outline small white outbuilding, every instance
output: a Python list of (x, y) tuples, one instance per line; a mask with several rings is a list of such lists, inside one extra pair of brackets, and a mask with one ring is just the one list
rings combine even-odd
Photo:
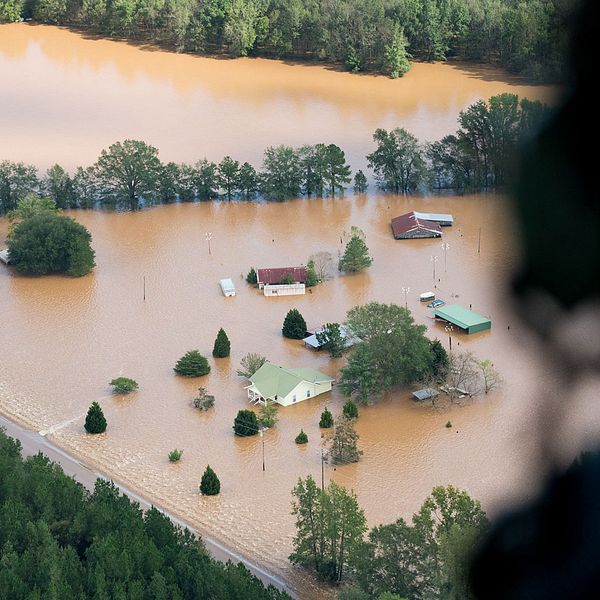
[(228, 278), (220, 279), (220, 286), (224, 296), (228, 297), (229, 296), (236, 296), (236, 291), (232, 279)]

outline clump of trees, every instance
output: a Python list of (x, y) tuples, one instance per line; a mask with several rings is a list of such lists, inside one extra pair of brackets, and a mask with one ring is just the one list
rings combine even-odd
[(19, 202), (15, 210), (10, 212), (11, 226), (7, 242), (11, 263), (19, 272), (30, 275), (43, 275), (57, 273), (65, 273), (76, 278), (87, 274), (95, 267), (94, 252), (91, 246), (91, 235), (85, 227), (72, 219), (58, 214), (52, 201), (29, 195)]
[(233, 427), (235, 435), (246, 437), (256, 435), (259, 433), (260, 427), (259, 421), (257, 415), (253, 411), (245, 409), (241, 409), (235, 418)]
[(346, 245), (344, 253), (339, 260), (338, 269), (343, 272), (351, 273), (360, 271), (368, 267), (372, 264), (373, 260), (369, 255), (369, 250), (365, 242), (365, 236), (363, 231), (355, 226), (351, 226), (350, 237)]
[(111, 380), (110, 384), (113, 388), (113, 393), (124, 394), (130, 393), (138, 389), (138, 383), (134, 380), (130, 378), (126, 377), (119, 377)]
[(210, 366), (206, 358), (200, 354), (199, 350), (190, 350), (182, 357), (177, 362), (174, 371), (179, 375), (187, 377), (197, 377), (205, 375), (210, 372)]
[(0, 586), (0, 598), (141, 598), (195, 600), (202, 598), (265, 600), (290, 600), (288, 595), (272, 587), (267, 588), (241, 564), (224, 563), (211, 558), (200, 537), (173, 524), (169, 518), (153, 507), (143, 511), (139, 504), (122, 495), (112, 482), (98, 479), (92, 491), (86, 489), (41, 453), (22, 460), (20, 442), (10, 438), (0, 428), (0, 529), (0, 546), (3, 550)]
[(195, 408), (205, 411), (214, 406), (215, 400), (214, 395), (209, 395), (205, 387), (199, 387), (196, 397), (193, 399), (192, 404)]
[(240, 368), (236, 371), (238, 376), (244, 377), (248, 379), (257, 372), (260, 368), (266, 361), (265, 357), (257, 353), (248, 353), (241, 359), (240, 364)]
[(284, 337), (292, 339), (302, 339), (306, 336), (307, 328), (306, 322), (300, 312), (295, 308), (289, 310), (284, 320), (282, 331)]
[(212, 354), (214, 358), (222, 358), (230, 356), (230, 341), (225, 331), (220, 327), (214, 343)]
[(97, 402), (93, 402), (89, 408), (85, 420), (84, 427), (87, 432), (91, 434), (97, 434), (105, 432), (107, 427), (107, 422), (101, 407)]
[(208, 496), (218, 495), (220, 492), (220, 481), (218, 477), (212, 468), (208, 464), (202, 476), (199, 488), (202, 494)]

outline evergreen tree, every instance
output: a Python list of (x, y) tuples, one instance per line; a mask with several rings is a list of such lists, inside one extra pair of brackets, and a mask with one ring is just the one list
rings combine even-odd
[(343, 407), (343, 416), (349, 419), (357, 419), (359, 415), (358, 407), (354, 401), (348, 400)]
[(331, 357), (336, 358), (340, 358), (346, 348), (346, 342), (345, 338), (342, 334), (339, 323), (327, 323), (322, 329), (315, 334), (320, 347), (328, 351)]
[(260, 429), (258, 418), (252, 410), (241, 409), (235, 418), (233, 428), (236, 435), (245, 437), (250, 436), (257, 435)]
[(316, 286), (319, 282), (318, 276), (315, 269), (315, 264), (313, 260), (309, 259), (307, 263), (307, 278), (305, 284), (306, 288)]
[(358, 272), (368, 267), (372, 264), (373, 260), (369, 255), (369, 251), (364, 239), (364, 233), (358, 227), (352, 226), (350, 239), (347, 243), (344, 253), (339, 262), (338, 269), (343, 272)]
[(430, 341), (431, 357), (431, 371), (434, 378), (441, 380), (443, 380), (449, 367), (449, 358), (447, 353), (440, 341), (438, 339)]
[(257, 274), (253, 266), (251, 268), (246, 277), (246, 282), (250, 284), (255, 285), (257, 284)]
[(358, 449), (357, 444), (359, 437), (353, 426), (353, 419), (348, 419), (345, 415), (336, 420), (336, 423), (333, 437), (331, 438), (328, 455), (334, 464), (344, 464), (358, 462), (363, 452)]
[(306, 322), (298, 310), (294, 308), (295, 309), (290, 309), (285, 318), (282, 329), (282, 333), (284, 337), (292, 339), (302, 339), (306, 336), (307, 327)]
[(301, 429), (300, 433), (296, 436), (295, 441), (296, 444), (302, 445), (308, 443), (308, 437), (306, 433)]
[(205, 375), (210, 372), (210, 366), (206, 358), (200, 354), (198, 350), (191, 350), (178, 360), (173, 370), (178, 374), (187, 377), (197, 377)]
[(225, 156), (218, 166), (217, 171), (218, 181), (219, 187), (225, 191), (225, 196), (228, 200), (232, 200), (239, 177), (240, 170), (240, 166), (238, 161), (233, 160), (230, 156)]
[(326, 406), (321, 415), (319, 423), (319, 428), (329, 428), (333, 427), (334, 419), (332, 414)]
[(102, 410), (100, 406), (97, 402), (93, 402), (90, 407), (87, 414), (84, 425), (85, 429), (88, 433), (96, 434), (105, 432), (107, 427), (107, 423)]
[(354, 177), (354, 192), (357, 193), (362, 194), (366, 192), (368, 186), (367, 179), (362, 170), (358, 170)]
[(220, 493), (220, 481), (213, 469), (208, 464), (203, 474), (199, 488), (201, 493), (208, 496), (217, 495)]
[(393, 79), (400, 77), (410, 70), (409, 56), (407, 50), (408, 42), (401, 27), (397, 26), (394, 29), (391, 41), (385, 47), (384, 51), (383, 72), (387, 74)]
[(230, 356), (230, 341), (227, 336), (224, 330), (220, 328), (216, 337), (212, 353), (213, 357), (218, 358), (222, 358)]
[(126, 394), (134, 391), (138, 389), (138, 383), (134, 380), (130, 378), (124, 377), (119, 377), (111, 380), (110, 384), (113, 388), (113, 392), (120, 394)]

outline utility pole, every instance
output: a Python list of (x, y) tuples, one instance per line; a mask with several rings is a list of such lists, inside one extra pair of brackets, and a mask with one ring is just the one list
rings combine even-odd
[(478, 254), (480, 254), (481, 238), (481, 227), (479, 227), (478, 234)]
[(402, 292), (404, 293), (405, 299), (405, 309), (408, 310), (407, 307), (407, 296), (410, 291), (410, 287), (402, 287)]
[(206, 232), (205, 234), (205, 238), (208, 244), (208, 254), (211, 255), (211, 245), (212, 233), (210, 232)]
[(145, 302), (146, 298), (146, 279), (144, 274), (143, 279), (143, 299)]
[(442, 243), (442, 248), (444, 251), (444, 264), (445, 272), (447, 272), (447, 250), (448, 250), (450, 246), (449, 243), (445, 243)]
[(437, 256), (431, 256), (431, 260), (433, 267), (433, 275), (434, 287), (438, 287), (436, 285), (436, 277), (435, 268), (438, 258)]
[(324, 461), (325, 461), (323, 448), (321, 448), (321, 483), (322, 491), (324, 491)]
[(262, 426), (259, 430), (260, 435), (262, 443), (262, 467), (263, 473), (265, 470), (265, 450), (264, 431), (265, 431), (263, 427)]

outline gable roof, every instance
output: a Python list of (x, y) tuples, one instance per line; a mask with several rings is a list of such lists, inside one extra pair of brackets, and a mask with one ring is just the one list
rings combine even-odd
[(430, 232), (433, 236), (441, 235), (442, 231), (440, 225), (437, 223), (423, 219), (418, 217), (415, 212), (410, 212), (395, 218), (391, 220), (391, 225), (394, 237), (397, 238), (401, 237), (417, 230), (424, 230)]
[(300, 382), (305, 381), (312, 383), (322, 383), (334, 380), (332, 378), (314, 369), (310, 368), (290, 369), (271, 363), (267, 361), (249, 378), (252, 383), (258, 390), (263, 398), (270, 399), (275, 398), (275, 396), (285, 398)]
[(451, 304), (435, 309), (434, 315), (453, 323), (464, 329), (485, 323), (491, 323), (490, 319), (471, 310), (465, 308), (457, 304)]
[(304, 266), (300, 266), (296, 267), (270, 268), (257, 269), (257, 284), (279, 284), (286, 275), (291, 275), (294, 282), (305, 283), (307, 279), (307, 268)]

